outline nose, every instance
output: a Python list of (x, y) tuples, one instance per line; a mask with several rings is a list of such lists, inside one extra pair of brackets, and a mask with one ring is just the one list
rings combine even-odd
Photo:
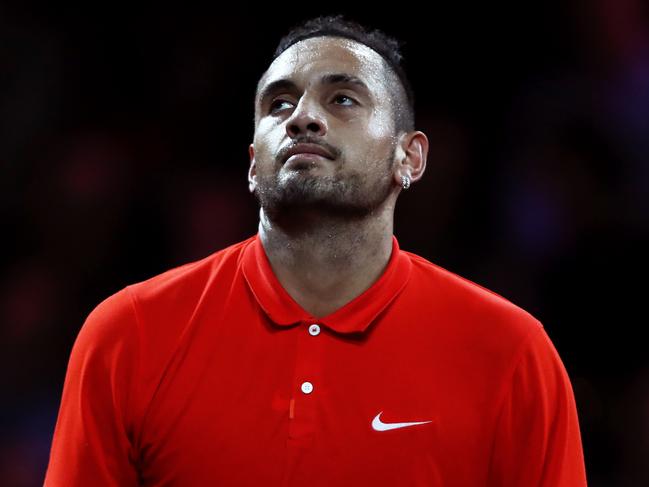
[(308, 134), (312, 135), (325, 136), (327, 129), (325, 119), (318, 109), (316, 103), (303, 95), (295, 109), (286, 123), (286, 130), (289, 137), (294, 138), (299, 135)]

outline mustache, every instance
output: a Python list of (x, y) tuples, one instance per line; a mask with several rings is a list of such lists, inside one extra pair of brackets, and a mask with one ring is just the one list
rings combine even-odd
[(341, 150), (335, 147), (334, 146), (316, 138), (306, 136), (298, 138), (292, 140), (291, 144), (288, 145), (279, 150), (276, 157), (276, 162), (281, 165), (286, 159), (289, 151), (294, 147), (299, 144), (312, 144), (317, 145), (325, 149), (331, 154), (333, 159), (337, 159), (341, 155)]

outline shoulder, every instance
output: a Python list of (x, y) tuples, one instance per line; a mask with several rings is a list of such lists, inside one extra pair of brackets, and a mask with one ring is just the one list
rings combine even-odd
[(211, 281), (217, 276), (222, 276), (236, 272), (244, 248), (256, 238), (254, 236), (217, 251), (199, 260), (181, 265), (168, 270), (143, 281), (131, 284), (126, 288), (133, 296), (136, 302), (145, 302), (162, 298), (169, 298), (178, 297), (178, 294), (190, 294), (201, 291), (207, 283)]
[(116, 338), (138, 333), (142, 333), (141, 326), (143, 321), (147, 322), (151, 311), (155, 310), (154, 323), (160, 323), (191, 312), (192, 308), (204, 293), (206, 288), (227, 280), (228, 276), (235, 274), (242, 251), (254, 237), (250, 238), (213, 253), (199, 260), (175, 267), (142, 281), (128, 285), (101, 301), (89, 314), (80, 332), (79, 339), (105, 342), (112, 337)]
[(494, 337), (508, 341), (512, 346), (544, 327), (539, 320), (526, 310), (499, 294), (485, 287), (410, 252), (404, 252), (412, 262), (411, 283), (410, 287), (435, 309), (438, 315), (452, 321), (459, 329), (490, 341)]

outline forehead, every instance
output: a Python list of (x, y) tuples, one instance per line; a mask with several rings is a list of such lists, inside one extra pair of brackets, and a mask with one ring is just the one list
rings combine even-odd
[(384, 91), (385, 85), (384, 60), (377, 52), (365, 45), (349, 39), (336, 37), (314, 37), (295, 43), (274, 60), (259, 82), (259, 92), (266, 85), (280, 79), (289, 79), (299, 83), (307, 84), (323, 74), (344, 73), (357, 77), (363, 81), (373, 93)]

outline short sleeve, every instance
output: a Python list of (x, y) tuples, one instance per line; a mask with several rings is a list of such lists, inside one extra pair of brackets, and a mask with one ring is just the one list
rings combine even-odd
[(489, 487), (583, 487), (587, 486), (582, 445), (575, 400), (568, 375), (558, 354), (544, 328), (540, 326), (530, 337), (517, 359), (509, 387), (502, 404), (494, 438)]
[(136, 374), (138, 341), (137, 322), (128, 289), (124, 289), (102, 302), (89, 314), (74, 343), (69, 361), (45, 479), (44, 487), (107, 486), (129, 487), (138, 485), (131, 431), (129, 424), (129, 402)]

